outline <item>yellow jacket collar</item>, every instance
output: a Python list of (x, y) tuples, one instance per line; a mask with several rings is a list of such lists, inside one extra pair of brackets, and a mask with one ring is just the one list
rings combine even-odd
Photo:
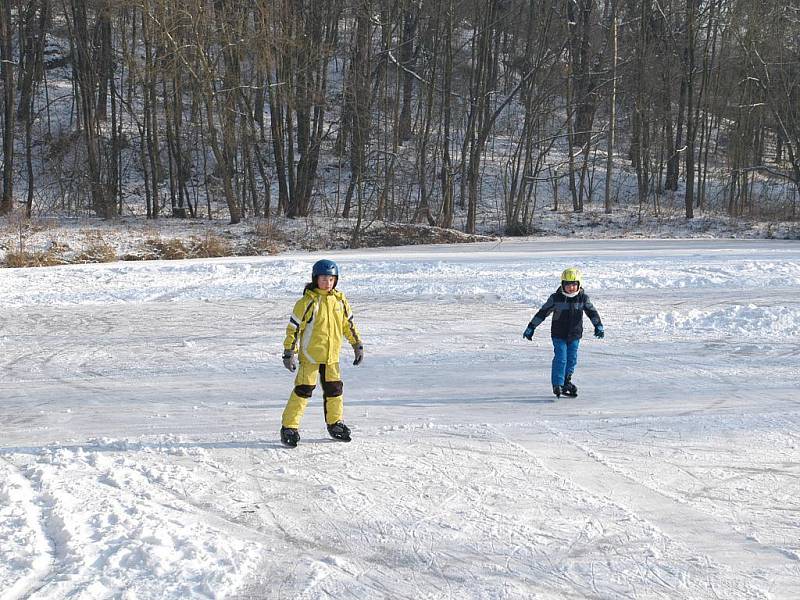
[(323, 290), (319, 288), (313, 288), (312, 290), (308, 290), (308, 292), (316, 296), (322, 297), (329, 296), (333, 296), (338, 299), (341, 299), (342, 293), (335, 288), (329, 292)]

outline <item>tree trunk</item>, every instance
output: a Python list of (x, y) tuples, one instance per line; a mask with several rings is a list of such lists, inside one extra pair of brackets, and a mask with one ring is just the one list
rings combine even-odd
[(102, 150), (102, 142), (96, 109), (97, 75), (90, 50), (91, 44), (88, 34), (88, 21), (85, 0), (71, 0), (73, 33), (76, 53), (76, 71), (80, 94), (81, 112), (83, 119), (83, 132), (87, 156), (87, 166), (92, 207), (96, 215), (108, 219), (115, 215), (115, 203), (106, 182), (104, 163), (105, 156)]
[(96, 38), (100, 39), (95, 43), (96, 49), (95, 56), (93, 61), (97, 68), (98, 75), (97, 80), (98, 87), (97, 98), (96, 118), (100, 121), (105, 121), (107, 117), (109, 86), (110, 81), (113, 76), (113, 60), (111, 14), (111, 6), (109, 2), (103, 2), (99, 8), (96, 26)]
[(616, 115), (617, 77), (618, 49), (618, 20), (616, 14), (616, 5), (614, 5), (612, 19), (611, 37), (612, 53), (612, 67), (611, 90), (609, 101), (609, 125), (608, 130), (607, 153), (604, 208), (606, 214), (612, 213), (611, 198), (611, 185), (613, 169), (613, 157), (615, 149)]
[(350, 155), (351, 177), (342, 213), (343, 218), (349, 218), (354, 192), (360, 196), (365, 164), (366, 147), (369, 135), (371, 102), (369, 79), (371, 68), (371, 60), (369, 43), (371, 35), (370, 18), (372, 11), (372, 0), (360, 0), (356, 17), (356, 30), (351, 63), (351, 104), (353, 108), (352, 114)]
[(0, 202), (0, 214), (8, 214), (13, 208), (13, 179), (15, 116), (15, 88), (16, 90), (12, 46), (12, 23), (11, 0), (0, 0), (0, 57), (4, 94), (3, 160), (2, 187), (2, 198)]
[(145, 52), (145, 62), (143, 76), (143, 108), (144, 128), (146, 144), (146, 154), (149, 169), (151, 204), (147, 217), (156, 219), (159, 215), (161, 202), (159, 191), (160, 161), (159, 141), (157, 127), (157, 119), (155, 115), (157, 103), (156, 90), (156, 70), (153, 53), (153, 33), (149, 21), (150, 17), (147, 11), (147, 3), (142, 14), (142, 35)]
[(694, 110), (695, 31), (696, 0), (687, 0), (686, 62), (686, 76), (687, 136), (685, 164), (686, 178), (685, 215), (688, 220), (694, 217), (695, 152), (696, 130), (696, 118)]
[(414, 44), (416, 37), (418, 17), (415, 2), (410, 2), (403, 12), (402, 38), (400, 44), (400, 63), (403, 69), (400, 75), (403, 83), (402, 106), (399, 121), (399, 138), (401, 143), (412, 138), (412, 116), (411, 106), (413, 99), (413, 92), (415, 61), (415, 48)]
[[(446, 228), (452, 227), (454, 215), (454, 174), (450, 149), (452, 110), (452, 101), (451, 97), (453, 78), (453, 39), (454, 27), (453, 0), (447, 0), (446, 21), (444, 28), (444, 46), (445, 60), (441, 98), (442, 104), (442, 125), (443, 129), (442, 148), (441, 184), (442, 192), (442, 207), (439, 225)], [(439, 11), (444, 6), (444, 2), (439, 2)]]

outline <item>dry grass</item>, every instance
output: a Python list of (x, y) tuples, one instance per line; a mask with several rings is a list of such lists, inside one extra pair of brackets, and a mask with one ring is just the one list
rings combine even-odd
[[(77, 264), (112, 262), (118, 259), (116, 250), (111, 244), (107, 243), (101, 232), (90, 230), (83, 230), (81, 232), (86, 244), (85, 248), (72, 257), (69, 262)], [(69, 249), (65, 247), (63, 254)]]
[(479, 235), (472, 235), (460, 232), (456, 230), (410, 224), (386, 223), (363, 231), (359, 237), (358, 242), (361, 247), (373, 247), (400, 246), (422, 244), (444, 244), (467, 243), (492, 240), (494, 237)]
[(99, 242), (90, 246), (73, 257), (70, 262), (78, 264), (97, 263), (113, 262), (117, 260), (116, 250), (110, 245), (104, 242)]
[(4, 266), (11, 268), (34, 267), (53, 266), (67, 264), (66, 260), (56, 252), (48, 251), (44, 252), (40, 251), (23, 251), (11, 251), (7, 252), (5, 257)]
[(141, 248), (133, 252), (127, 253), (120, 257), (122, 261), (173, 260), (177, 260), (189, 258), (189, 251), (186, 245), (182, 240), (178, 239), (163, 240), (159, 237), (146, 238)]
[(223, 238), (212, 234), (206, 234), (203, 238), (192, 237), (189, 241), (189, 258), (209, 258), (230, 256), (234, 254), (232, 244)]
[(172, 239), (163, 239), (156, 237), (146, 239), (141, 250), (121, 256), (122, 260), (134, 261), (147, 260), (179, 260), (191, 258), (209, 258), (231, 256), (235, 254), (232, 244), (223, 238), (213, 234), (208, 234), (202, 237), (193, 236), (186, 240), (176, 238)]
[(70, 249), (65, 244), (61, 244), (55, 241), (51, 241), (46, 250), (28, 250), (30, 235), (50, 229), (54, 226), (48, 220), (38, 221), (33, 221), (27, 218), (23, 212), (18, 211), (7, 217), (3, 233), (8, 234), (9, 240), (5, 246), (6, 252), (3, 262), (4, 266), (12, 268), (62, 265), (66, 263), (62, 255), (64, 251)]
[(253, 237), (238, 253), (241, 255), (274, 255), (284, 250), (288, 247), (290, 240), (286, 232), (276, 227), (272, 221), (263, 221), (256, 224), (253, 230)]
[[(198, 227), (204, 227), (195, 235), (174, 237), (153, 227), (138, 231), (146, 236), (133, 241), (106, 228), (87, 228), (80, 231), (81, 240), (72, 248), (59, 240), (65, 235), (53, 223), (17, 219), (6, 221), (5, 231), (0, 230), (0, 266), (15, 267), (28, 267), (111, 262), (117, 260), (131, 261), (200, 259), (233, 256), (252, 256), (275, 255), (290, 248), (321, 249), (347, 248), (355, 245), (363, 247), (398, 246), (422, 243), (426, 244), (468, 242), (491, 239), (483, 236), (472, 236), (451, 230), (407, 224), (374, 224), (361, 231), (358, 239), (352, 240), (352, 228), (325, 221), (321, 226), (312, 220), (308, 220), (305, 228), (282, 229), (280, 222), (267, 220), (257, 221), (250, 227), (213, 230), (198, 222)], [(133, 249), (121, 250), (120, 242), (129, 248), (134, 243)]]
[(271, 240), (256, 239), (249, 241), (235, 251), (237, 256), (252, 256), (275, 255), (286, 249), (286, 246)]
[(167, 260), (178, 260), (190, 258), (189, 249), (184, 241), (180, 239), (159, 240), (149, 240), (145, 243), (146, 247), (152, 249), (160, 259)]

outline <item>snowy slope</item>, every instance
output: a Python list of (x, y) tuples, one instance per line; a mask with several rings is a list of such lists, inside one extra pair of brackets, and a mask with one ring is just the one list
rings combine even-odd
[[(355, 442), (341, 445), (325, 437), (319, 390), (304, 417), (301, 446), (292, 451), (277, 444), (280, 414), (293, 382), (279, 358), (285, 323), (317, 255), (0, 270), (0, 597), (5, 598), (539, 598), (797, 598), (800, 589), (800, 243), (768, 241), (551, 241), (328, 253), (342, 265), (341, 288), (348, 294), (366, 342), (366, 361), (358, 368), (343, 364), (346, 418)], [(552, 349), (544, 326), (529, 343), (520, 337), (524, 326), (570, 264), (585, 271), (585, 285), (606, 324), (606, 340), (584, 339), (576, 378), (581, 396), (551, 403), (548, 372)]]

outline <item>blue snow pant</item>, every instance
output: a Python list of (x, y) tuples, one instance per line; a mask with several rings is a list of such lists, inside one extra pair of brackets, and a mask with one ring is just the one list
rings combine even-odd
[(569, 342), (565, 339), (553, 337), (552, 341), (554, 348), (554, 357), (552, 362), (551, 375), (551, 384), (554, 386), (564, 386), (565, 375), (572, 375), (576, 367), (577, 361), (578, 350), (580, 339), (576, 339)]

